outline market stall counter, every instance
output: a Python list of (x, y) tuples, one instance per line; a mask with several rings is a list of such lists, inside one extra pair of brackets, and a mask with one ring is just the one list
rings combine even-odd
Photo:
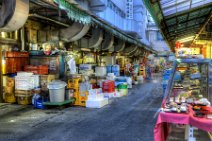
[[(186, 113), (175, 113), (161, 112), (159, 113), (156, 125), (154, 129), (154, 140), (157, 141), (166, 141), (169, 131), (169, 125), (170, 123), (179, 124), (184, 124), (191, 125), (198, 128), (199, 129), (206, 130), (204, 131), (212, 132), (212, 120), (210, 119), (205, 118), (201, 118), (193, 116), (194, 115), (194, 111), (193, 111), (191, 106), (190, 106), (188, 111), (190, 112)], [(212, 108), (210, 108), (210, 112), (212, 112)]]
[[(165, 92), (165, 96), (162, 103), (161, 110), (158, 115), (157, 122), (154, 129), (154, 141), (166, 141), (167, 138), (170, 132), (170, 128), (169, 128), (171, 124), (180, 124), (187, 125), (187, 127), (195, 127), (203, 130), (207, 132), (212, 132), (212, 116), (211, 97), (212, 83), (211, 79), (212, 73), (211, 60), (207, 59), (177, 59), (174, 64), (172, 73), (169, 80), (167, 88)], [(190, 137), (195, 140), (197, 139), (188, 133), (185, 132), (185, 137), (190, 141)], [(182, 79), (175, 79), (177, 75)]]

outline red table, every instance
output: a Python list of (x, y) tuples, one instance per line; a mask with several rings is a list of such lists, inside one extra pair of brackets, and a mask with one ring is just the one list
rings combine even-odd
[[(154, 141), (166, 141), (166, 139), (168, 135), (169, 130), (168, 129), (168, 125), (169, 123), (180, 124), (186, 124), (191, 125), (200, 129), (210, 132), (212, 132), (212, 120), (210, 119), (205, 118), (201, 118), (195, 117), (193, 116), (194, 112), (190, 106), (189, 108), (189, 112), (187, 113), (172, 113), (160, 112), (158, 116), (157, 122), (154, 129)], [(212, 111), (212, 108), (210, 108), (210, 111)]]

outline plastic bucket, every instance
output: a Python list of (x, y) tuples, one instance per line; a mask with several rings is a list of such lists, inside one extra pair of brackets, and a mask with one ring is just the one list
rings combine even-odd
[(64, 88), (56, 89), (49, 89), (50, 102), (63, 102), (65, 99), (65, 86)]
[(54, 81), (52, 82), (48, 85), (49, 93), (50, 102), (63, 102), (65, 99), (65, 87), (67, 84), (65, 82), (61, 81)]

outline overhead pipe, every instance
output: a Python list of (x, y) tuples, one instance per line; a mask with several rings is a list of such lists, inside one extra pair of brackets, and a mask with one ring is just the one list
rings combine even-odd
[(50, 34), (57, 35), (58, 32), (60, 35), (61, 40), (62, 40), (66, 42), (70, 42), (78, 40), (84, 36), (88, 31), (90, 29), (90, 25), (85, 25), (75, 22), (71, 25), (66, 24), (55, 20), (41, 15), (35, 14), (31, 14), (28, 16), (33, 17), (39, 18), (41, 19), (50, 21), (67, 28), (62, 29), (58, 30), (54, 30), (50, 32), (52, 33)]
[(132, 55), (135, 56), (136, 52), (140, 49), (137, 48), (135, 49), (128, 54), (128, 55)]
[(115, 47), (114, 45), (114, 51), (116, 52), (120, 52), (124, 50), (125, 46), (125, 41), (124, 40), (120, 40), (119, 38), (118, 43)]
[(138, 47), (133, 45), (131, 46), (129, 46), (124, 49), (123, 52), (128, 55), (129, 54), (135, 51)]
[(0, 9), (0, 32), (11, 32), (20, 29), (25, 23), (28, 17), (29, 11), (29, 0), (2, 0), (2, 5)]
[(134, 54), (134, 56), (138, 56), (140, 53), (140, 49), (137, 49)]
[(68, 42), (72, 42), (78, 40), (84, 36), (89, 31), (90, 27), (90, 25), (85, 25), (75, 22), (69, 27), (64, 29), (62, 29), (60, 30), (61, 40)]
[(83, 38), (79, 40), (81, 44), (82, 47), (85, 48), (98, 48), (102, 42), (103, 40), (103, 31), (101, 29), (97, 28), (92, 28), (91, 38), (88, 39), (84, 38)]
[(107, 50), (113, 47), (114, 40), (114, 36), (110, 34), (106, 33), (105, 34), (105, 38), (102, 44), (101, 49), (102, 50)]
[(34, 17), (46, 20), (50, 21), (62, 26), (66, 27), (70, 27), (70, 25), (60, 22), (55, 20), (41, 15), (35, 14), (29, 14), (29, 17)]

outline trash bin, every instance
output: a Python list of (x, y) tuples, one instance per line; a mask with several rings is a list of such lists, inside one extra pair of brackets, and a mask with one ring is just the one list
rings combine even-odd
[(54, 81), (48, 84), (49, 94), (50, 102), (64, 102), (65, 100), (65, 88), (67, 84), (66, 82), (58, 80), (57, 80), (55, 81)]

